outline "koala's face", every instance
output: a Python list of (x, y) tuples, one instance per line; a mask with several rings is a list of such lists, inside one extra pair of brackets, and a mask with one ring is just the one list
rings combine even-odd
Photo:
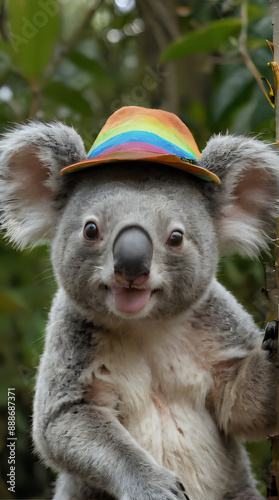
[(143, 318), (155, 319), (177, 314), (187, 309), (202, 295), (216, 271), (217, 257), (217, 243), (209, 208), (209, 203), (197, 181), (186, 175), (171, 169), (146, 166), (127, 165), (123, 167), (108, 167), (98, 170), (91, 169), (81, 175), (72, 173), (72, 179), (76, 184), (60, 218), (52, 250), (52, 257), (58, 281), (74, 302), (93, 318), (128, 320)]

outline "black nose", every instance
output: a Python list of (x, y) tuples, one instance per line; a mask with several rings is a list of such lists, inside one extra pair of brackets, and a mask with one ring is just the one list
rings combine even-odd
[(141, 227), (128, 227), (121, 231), (115, 240), (113, 248), (114, 266), (114, 271), (122, 273), (130, 281), (134, 281), (140, 274), (149, 274), (153, 252), (153, 246), (149, 236)]

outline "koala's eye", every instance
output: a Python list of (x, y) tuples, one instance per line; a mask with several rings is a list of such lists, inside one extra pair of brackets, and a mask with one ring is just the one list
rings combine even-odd
[(98, 228), (95, 222), (91, 221), (90, 221), (86, 223), (84, 229), (84, 235), (87, 240), (97, 240), (99, 237), (99, 233)]
[(181, 231), (177, 230), (176, 230), (172, 232), (167, 242), (168, 246), (173, 247), (178, 247), (182, 244), (183, 240), (183, 234)]

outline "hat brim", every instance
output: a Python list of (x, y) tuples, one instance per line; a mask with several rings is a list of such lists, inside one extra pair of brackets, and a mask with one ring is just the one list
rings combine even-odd
[(183, 159), (178, 156), (170, 154), (155, 154), (153, 155), (149, 153), (148, 157), (145, 152), (141, 155), (139, 151), (137, 153), (125, 152), (122, 151), (120, 155), (119, 152), (111, 153), (106, 157), (89, 159), (66, 167), (61, 170), (61, 175), (69, 174), (87, 168), (103, 164), (127, 161), (138, 161), (165, 164), (189, 173), (207, 181), (213, 181), (217, 184), (220, 184), (220, 180), (218, 176), (204, 168), (195, 161), (187, 159)]

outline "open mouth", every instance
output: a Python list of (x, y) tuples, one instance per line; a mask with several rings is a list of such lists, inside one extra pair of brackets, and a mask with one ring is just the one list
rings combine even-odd
[(160, 290), (156, 289), (145, 288), (129, 287), (113, 286), (110, 288), (105, 285), (101, 285), (101, 288), (111, 293), (116, 307), (120, 311), (126, 313), (137, 313), (141, 311), (146, 306), (150, 299), (152, 295), (153, 295)]
[(127, 313), (136, 313), (141, 311), (148, 303), (152, 293), (152, 289), (142, 289), (130, 287), (112, 287), (111, 292), (116, 306), (119, 311)]
[(129, 313), (137, 313), (141, 311), (146, 306), (150, 299), (155, 293), (160, 292), (160, 289), (138, 288), (134, 286), (130, 287), (112, 286), (111, 288), (104, 284), (101, 284), (100, 287), (104, 290), (111, 293), (116, 307), (120, 312)]

